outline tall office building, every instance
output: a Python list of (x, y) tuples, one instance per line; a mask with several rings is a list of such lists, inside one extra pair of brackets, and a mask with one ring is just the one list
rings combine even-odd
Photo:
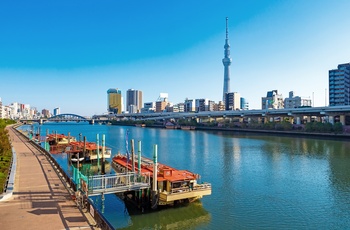
[(194, 112), (195, 110), (195, 100), (186, 98), (184, 104), (184, 108), (185, 112)]
[(59, 108), (54, 108), (53, 113), (54, 116), (56, 116), (60, 114), (60, 108), (58, 107)]
[(142, 106), (142, 91), (132, 89), (128, 89), (130, 90), (127, 90), (126, 101), (127, 111), (130, 113), (140, 113)]
[(241, 102), (240, 99), (241, 98), (239, 93), (235, 92), (230, 92), (232, 93), (226, 93), (225, 96), (225, 110), (235, 110), (240, 109), (241, 106), (240, 103)]
[(329, 70), (329, 106), (350, 105), (350, 63), (346, 63), (344, 64), (339, 64), (337, 69)]
[(50, 111), (46, 109), (43, 109), (42, 112), (41, 111), (43, 117), (49, 118), (50, 116)]
[(108, 111), (109, 113), (120, 114), (122, 113), (122, 106), (123, 108), (122, 101), (122, 95), (121, 90), (112, 88), (107, 91), (108, 99)]
[(209, 111), (208, 108), (209, 104), (209, 100), (207, 99), (196, 99), (195, 102), (195, 108), (197, 112), (205, 111)]
[(240, 100), (240, 109), (243, 110), (249, 110), (249, 103), (245, 98), (241, 97)]
[(222, 60), (224, 67), (224, 76), (223, 95), (223, 101), (225, 101), (226, 93), (229, 93), (230, 91), (230, 71), (229, 67), (231, 64), (232, 60), (230, 57), (230, 48), (228, 36), (228, 17), (226, 17), (226, 36), (224, 48), (224, 57)]

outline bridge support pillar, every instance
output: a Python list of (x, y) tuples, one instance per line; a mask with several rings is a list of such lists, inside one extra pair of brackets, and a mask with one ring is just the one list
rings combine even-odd
[(340, 122), (344, 127), (345, 123), (345, 115), (340, 115)]
[(39, 122), (40, 125), (44, 124), (43, 123), (43, 119), (40, 119)]
[(310, 123), (311, 121), (311, 116), (307, 116), (307, 123)]
[(209, 115), (208, 118), (208, 123), (211, 123), (212, 119)]
[(332, 124), (334, 124), (334, 117), (333, 116), (329, 116), (328, 118), (328, 122)]
[(94, 120), (95, 119), (91, 119), (89, 123), (92, 124), (96, 123), (94, 121)]
[(294, 117), (289, 117), (289, 120), (291, 124), (294, 124), (295, 120), (294, 122)]
[(317, 122), (321, 122), (321, 120), (322, 120), (320, 116), (317, 116), (316, 119)]
[(262, 118), (260, 117), (258, 117), (258, 124), (261, 124), (262, 122)]

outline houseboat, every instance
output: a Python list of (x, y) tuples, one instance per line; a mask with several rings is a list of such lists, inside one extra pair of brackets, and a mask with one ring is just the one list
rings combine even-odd
[(73, 137), (69, 135), (67, 136), (63, 134), (48, 134), (46, 137), (46, 141), (44, 142), (48, 143), (48, 145), (50, 153), (55, 154), (64, 152), (66, 148), (71, 142), (75, 142), (76, 141), (75, 137)]
[[(206, 195), (211, 195), (211, 184), (207, 183), (198, 184), (199, 175), (186, 170), (179, 170), (163, 164), (156, 163), (157, 173), (155, 176), (154, 171), (154, 164), (151, 159), (143, 157), (141, 159), (141, 174), (150, 174), (151, 182), (153, 185), (154, 183), (153, 179), (156, 178), (156, 200), (153, 196), (152, 206), (158, 206), (173, 205), (177, 203), (191, 202), (200, 198)], [(117, 172), (123, 173), (134, 170), (138, 173), (138, 163), (128, 158), (126, 155), (118, 154), (112, 159), (112, 165)], [(134, 167), (132, 167), (133, 163), (134, 162)]]
[(49, 144), (50, 145), (67, 145), (71, 142), (75, 142), (76, 141), (75, 137), (69, 136), (67, 136), (63, 134), (49, 134), (46, 136), (46, 140)]
[[(75, 141), (76, 142), (71, 142), (67, 147), (65, 151), (71, 155), (71, 161), (78, 161), (75, 159), (79, 158), (79, 162), (82, 157), (86, 162), (97, 161), (98, 159), (103, 160), (110, 159), (111, 157), (111, 148), (99, 146), (97, 146), (97, 144), (93, 142), (89, 142)], [(79, 152), (79, 157), (77, 157), (77, 156)], [(96, 153), (99, 151), (99, 154)]]

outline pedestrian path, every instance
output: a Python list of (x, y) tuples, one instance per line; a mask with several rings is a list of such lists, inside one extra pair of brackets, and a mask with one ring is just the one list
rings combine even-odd
[(72, 197), (60, 179), (52, 166), (44, 154), (30, 145), (28, 140), (21, 138), (12, 128), (8, 127), (8, 129), (12, 145), (16, 152), (17, 162), (14, 187), (12, 196), (0, 202), (0, 229), (48, 229), (52, 230), (59, 229), (93, 229), (86, 216), (77, 206)]

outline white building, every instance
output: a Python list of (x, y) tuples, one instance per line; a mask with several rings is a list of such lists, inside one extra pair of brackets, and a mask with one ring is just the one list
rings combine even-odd
[(278, 94), (278, 92), (277, 90), (267, 91), (267, 95), (266, 97), (262, 97), (262, 109), (283, 109), (284, 107), (284, 103), (282, 94)]
[(150, 113), (155, 112), (155, 102), (146, 102), (141, 110), (141, 113)]
[(297, 96), (294, 96), (294, 92), (292, 91), (289, 92), (289, 97), (284, 99), (284, 108), (294, 108), (307, 107), (311, 107), (312, 103), (311, 99), (309, 98)]

